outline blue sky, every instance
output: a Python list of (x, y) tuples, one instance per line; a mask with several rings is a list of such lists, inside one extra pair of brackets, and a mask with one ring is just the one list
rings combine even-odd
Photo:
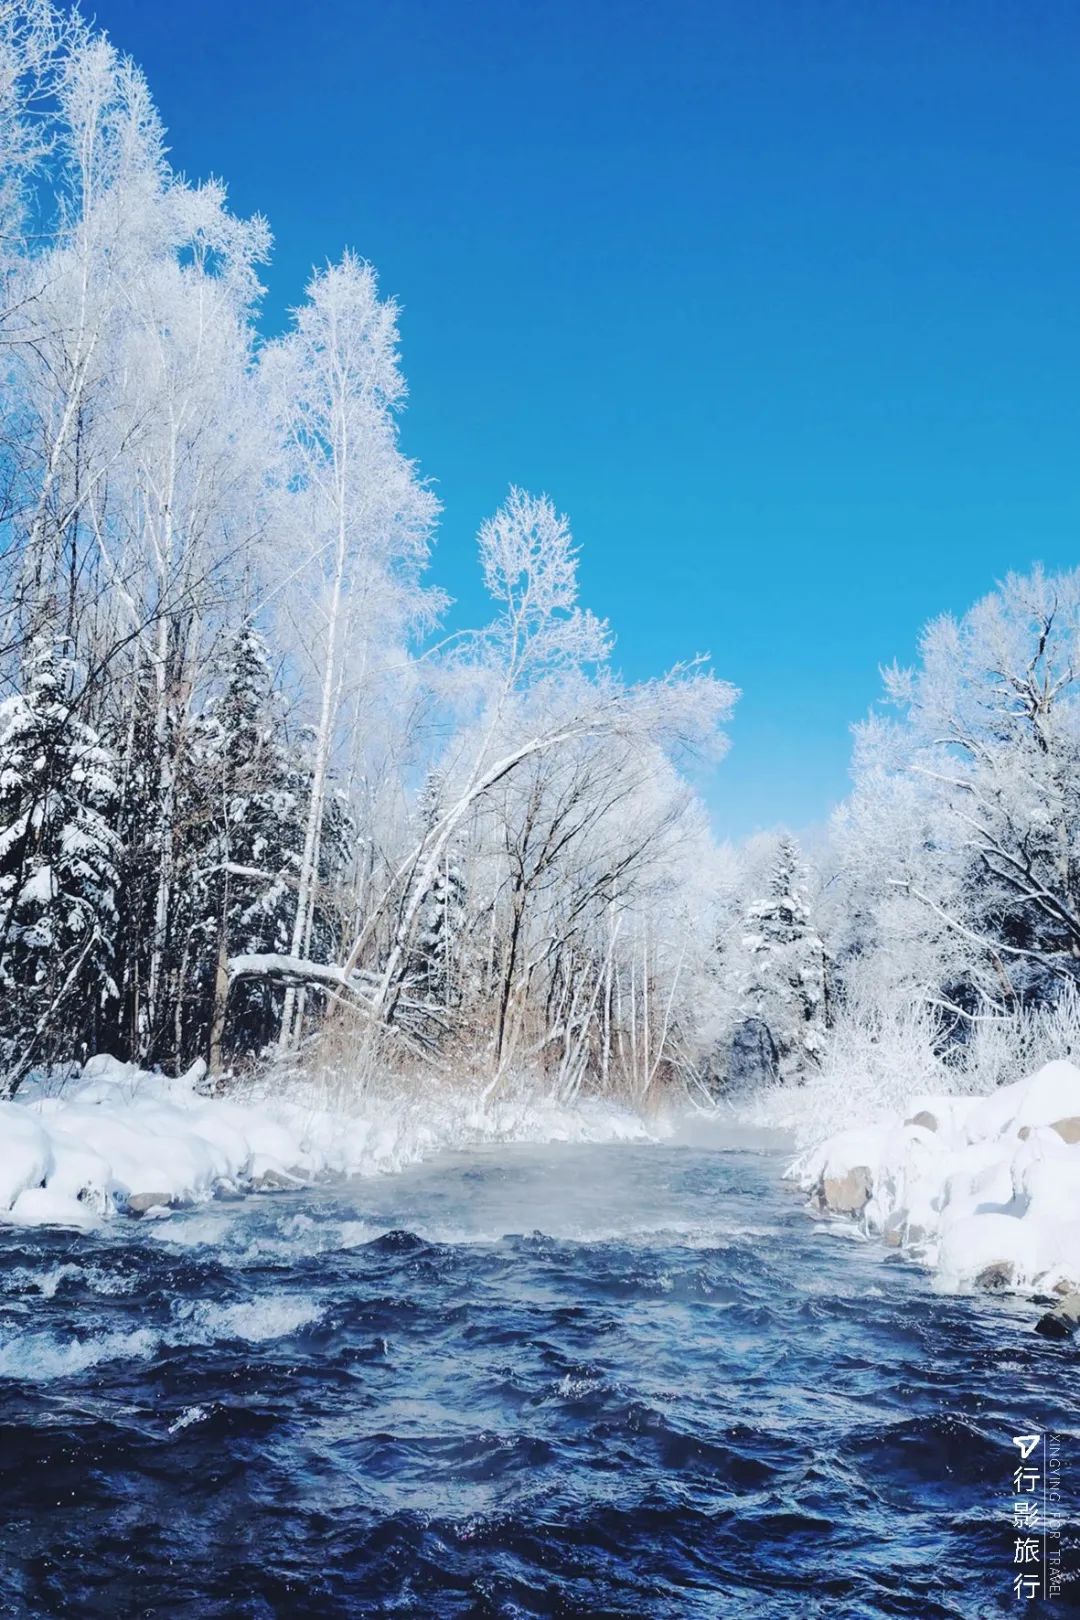
[(700, 651), (743, 689), (730, 754), (707, 792), (721, 834), (818, 823), (847, 788), (848, 727), (877, 696), (879, 663), (913, 657), (919, 626), (936, 611), (962, 609), (1010, 569), (1078, 563), (1080, 415), (1080, 14), (1071, 0), (783, 0), (383, 0), (258, 0), (102, 0), (96, 17), (145, 68), (169, 130), (174, 164), (192, 176), (221, 174), (239, 212), (264, 211), (277, 238), (265, 314), (272, 330), (299, 297), (310, 266), (351, 246), (377, 264), (384, 289), (400, 297), (410, 402), (402, 434), (446, 505), (434, 571), (469, 620), (481, 612), (472, 535), (512, 482), (550, 492), (583, 545), (583, 598), (614, 624), (620, 667), (636, 678)]

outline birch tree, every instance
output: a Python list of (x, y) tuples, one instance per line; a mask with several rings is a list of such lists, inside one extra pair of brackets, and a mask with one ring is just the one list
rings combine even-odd
[[(292, 332), (268, 354), (265, 368), (289, 450), (288, 488), (281, 516), (302, 552), (283, 605), (317, 689), (313, 760), (290, 953), (299, 960), (309, 955), (328, 791), (347, 698), (369, 679), (387, 644), (398, 645), (402, 635), (429, 610), (418, 579), (426, 560), (437, 505), (398, 446), (396, 416), (406, 393), (398, 356), (397, 307), (379, 297), (374, 270), (349, 253), (312, 278)], [(281, 1039), (287, 1044), (298, 1038), (304, 999), (291, 988), (286, 999)]]

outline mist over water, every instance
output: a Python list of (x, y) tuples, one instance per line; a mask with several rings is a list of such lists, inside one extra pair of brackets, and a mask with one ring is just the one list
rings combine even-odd
[(1063, 1471), (1080, 1470), (1080, 1405), (1073, 1350), (1032, 1335), (1032, 1307), (934, 1296), (926, 1278), (873, 1245), (845, 1242), (808, 1219), (779, 1177), (785, 1151), (772, 1140), (695, 1123), (664, 1144), (505, 1146), (456, 1154), (392, 1177), (208, 1205), (157, 1221), (115, 1222), (100, 1236), (9, 1229), (0, 1236), (0, 1613), (24, 1616), (716, 1616), (971, 1617), (1012, 1612), (1011, 1435), (1049, 1429), (1063, 1435)]

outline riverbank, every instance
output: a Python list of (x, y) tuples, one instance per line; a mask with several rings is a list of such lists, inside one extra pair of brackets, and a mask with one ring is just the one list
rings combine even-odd
[(640, 1115), (611, 1103), (587, 1099), (569, 1109), (522, 1093), (489, 1100), (473, 1090), (417, 1085), (391, 1095), (369, 1092), (348, 1107), (302, 1076), (261, 1078), (224, 1096), (208, 1093), (201, 1063), (176, 1079), (97, 1056), (61, 1085), (46, 1080), (26, 1085), (14, 1101), (0, 1103), (0, 1224), (93, 1227), (120, 1214), (146, 1215), (177, 1206), (248, 1191), (279, 1191), (336, 1176), (390, 1173), (444, 1151), (497, 1142), (600, 1142), (646, 1140), (651, 1133)]
[[(369, 1093), (346, 1107), (300, 1075), (263, 1077), (223, 1096), (209, 1091), (201, 1064), (176, 1079), (97, 1057), (61, 1086), (38, 1081), (0, 1108), (0, 1225), (94, 1228), (120, 1215), (155, 1216), (173, 1208), (253, 1191), (282, 1191), (341, 1176), (386, 1174), (451, 1151), (492, 1143), (596, 1143), (644, 1141), (673, 1132), (691, 1140), (700, 1116), (648, 1121), (625, 1107), (590, 1099), (563, 1108), (525, 1092), (495, 1101), (476, 1090), (416, 1086), (393, 1094)], [(1058, 1061), (988, 1096), (915, 1096), (904, 1109), (831, 1135), (797, 1155), (786, 1175), (807, 1193), (810, 1214), (838, 1219), (932, 1272), (940, 1292), (1009, 1291), (1033, 1296), (1072, 1295), (1080, 1282), (1080, 1068)]]
[(987, 1096), (916, 1096), (902, 1113), (831, 1135), (796, 1158), (786, 1174), (807, 1192), (812, 1215), (848, 1217), (865, 1233), (931, 1270), (940, 1291), (963, 1292), (984, 1288), (1044, 1296), (1073, 1294), (1080, 1285), (1080, 1068), (1060, 1060)]

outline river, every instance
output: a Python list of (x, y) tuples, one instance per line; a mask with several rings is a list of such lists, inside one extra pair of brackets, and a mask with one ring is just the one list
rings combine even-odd
[(1063, 1436), (1063, 1469), (1080, 1471), (1080, 1389), (1074, 1348), (1035, 1337), (1032, 1306), (934, 1296), (924, 1275), (881, 1250), (810, 1221), (781, 1179), (781, 1146), (698, 1123), (663, 1144), (491, 1148), (442, 1158), (392, 1177), (214, 1203), (159, 1219), (113, 1221), (98, 1235), (6, 1229), (0, 1235), (0, 1611), (15, 1616), (308, 1617), (761, 1617), (965, 1617), (1032, 1611), (1013, 1597), (1012, 1435), (1050, 1429)]

